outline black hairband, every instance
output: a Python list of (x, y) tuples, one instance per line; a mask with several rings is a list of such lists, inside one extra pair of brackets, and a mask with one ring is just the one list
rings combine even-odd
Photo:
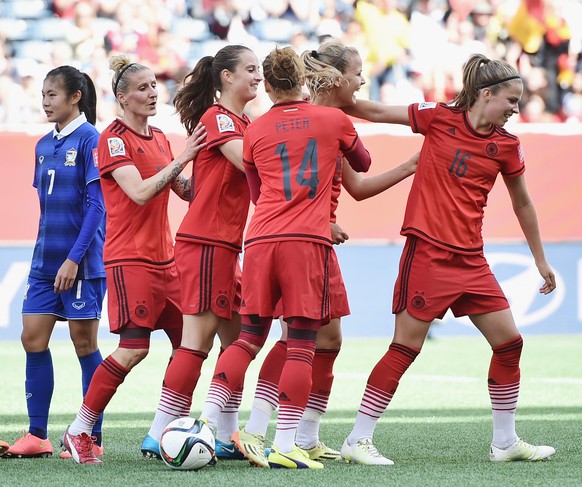
[(114, 86), (114, 96), (117, 96), (117, 88), (120, 81), (123, 75), (127, 69), (128, 69), (137, 63), (130, 63), (121, 70), (118, 76)]
[(522, 78), (518, 75), (515, 75), (508, 77), (498, 80), (493, 81), (485, 84), (478, 87), (478, 89), (482, 89), (485, 88), (508, 81), (516, 79), (520, 79)]
[(311, 52), (311, 56), (314, 58), (318, 59), (318, 52), (316, 50), (312, 50)]

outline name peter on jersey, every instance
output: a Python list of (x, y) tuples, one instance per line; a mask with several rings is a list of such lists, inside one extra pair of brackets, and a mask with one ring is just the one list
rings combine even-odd
[(275, 129), (278, 134), (284, 133), (288, 133), (301, 130), (308, 130), (310, 127), (310, 119), (306, 117), (302, 117), (304, 118), (299, 118), (287, 120), (283, 120), (275, 124)]

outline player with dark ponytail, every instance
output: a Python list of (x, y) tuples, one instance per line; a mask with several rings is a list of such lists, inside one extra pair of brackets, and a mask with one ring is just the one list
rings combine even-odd
[[(54, 128), (37, 143), (35, 151), (35, 167), (33, 185), (37, 190), (41, 209), (38, 234), (35, 246), (22, 309), (23, 325), (21, 340), (26, 353), (26, 377), (25, 388), (30, 425), (27, 433), (10, 447), (5, 456), (20, 458), (43, 457), (52, 455), (53, 447), (48, 437), (48, 416), (54, 385), (54, 375), (49, 343), (56, 321), (68, 321), (71, 338), (81, 366), (83, 395), (85, 395), (94, 372), (102, 360), (98, 345), (97, 334), (106, 285), (103, 255), (105, 212), (97, 165), (97, 147), (99, 134), (94, 126), (96, 122), (96, 92), (91, 78), (74, 67), (65, 65), (49, 71), (44, 81), (42, 91), (42, 105), (49, 122), (54, 123)], [(96, 442), (95, 451), (101, 456), (103, 452), (101, 440), (102, 416), (98, 416), (91, 432)]]

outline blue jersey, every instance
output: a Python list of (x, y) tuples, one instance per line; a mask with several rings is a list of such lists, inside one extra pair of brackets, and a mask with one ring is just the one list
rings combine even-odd
[[(89, 206), (87, 186), (91, 183), (100, 185), (97, 161), (97, 148), (99, 133), (95, 127), (86, 121), (82, 114), (59, 134), (53, 131), (45, 136), (37, 143), (35, 151), (35, 166), (33, 186), (37, 189), (40, 205), (40, 215), (39, 228), (31, 265), (30, 276), (43, 279), (53, 279), (75, 244)], [(103, 218), (94, 237), (79, 263), (78, 279), (88, 279), (105, 277), (103, 258), (103, 248), (105, 232), (105, 218)], [(102, 196), (99, 204), (103, 205)], [(70, 126), (74, 127), (71, 132)]]

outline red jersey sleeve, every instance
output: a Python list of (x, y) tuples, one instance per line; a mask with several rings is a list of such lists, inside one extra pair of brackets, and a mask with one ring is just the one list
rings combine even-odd
[(99, 172), (101, 177), (107, 176), (116, 169), (123, 166), (134, 165), (130, 147), (120, 135), (105, 130), (100, 136), (98, 144), (98, 149)]
[(523, 149), (518, 139), (504, 147), (506, 154), (502, 159), (501, 174), (505, 177), (513, 178), (522, 175), (525, 171), (525, 161)]
[(354, 125), (348, 117), (344, 115), (342, 133), (342, 137), (340, 141), (340, 149), (354, 170), (358, 172), (367, 172), (371, 163), (371, 157), (369, 153), (365, 148), (355, 129)]
[(235, 122), (234, 115), (219, 105), (215, 105), (207, 110), (200, 120), (205, 126), (207, 134), (206, 140), (208, 149), (213, 149), (231, 140), (242, 139), (243, 135), (239, 127), (241, 125)]
[(409, 119), (411, 128), (414, 133), (418, 133), (424, 135), (427, 133), (431, 123), (438, 114), (440, 106), (435, 102), (423, 102), (409, 105), (408, 110)]

